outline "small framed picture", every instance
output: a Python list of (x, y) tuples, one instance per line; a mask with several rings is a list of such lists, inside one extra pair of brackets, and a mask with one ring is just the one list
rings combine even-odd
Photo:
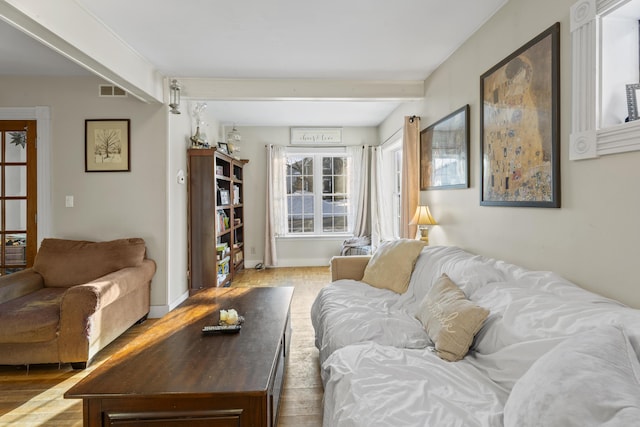
[(469, 105), (467, 104), (421, 131), (420, 136), (420, 190), (468, 188), (470, 172), (469, 148), (470, 144)]
[(230, 195), (228, 190), (220, 190), (220, 204), (223, 205), (229, 205), (230, 201)]
[(85, 122), (85, 172), (126, 172), (130, 171), (130, 119), (105, 119), (95, 120), (87, 119)]
[(218, 142), (218, 150), (226, 154), (229, 154), (228, 144), (223, 142)]

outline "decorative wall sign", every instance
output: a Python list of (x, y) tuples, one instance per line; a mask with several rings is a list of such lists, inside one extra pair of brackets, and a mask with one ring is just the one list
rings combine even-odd
[(442, 189), (469, 188), (469, 104), (459, 109), (421, 131), (420, 136), (420, 190)]
[(342, 143), (342, 128), (291, 128), (291, 133), (290, 144), (306, 144), (310, 145), (321, 144), (337, 144)]
[(101, 120), (85, 120), (85, 172), (109, 172), (130, 171), (130, 119), (103, 119)]
[(482, 75), (480, 80), (481, 94), (481, 118), (480, 122), (482, 175), (481, 205), (502, 206), (560, 207), (559, 80), (559, 23), (556, 23)]

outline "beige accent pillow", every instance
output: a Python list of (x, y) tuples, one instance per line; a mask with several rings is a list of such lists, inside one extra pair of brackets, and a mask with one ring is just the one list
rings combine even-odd
[(480, 330), (485, 320), (489, 314), (488, 310), (477, 305), (467, 299), (464, 292), (444, 273), (436, 282), (420, 304), (416, 316), (422, 323), (429, 336), (435, 344), (436, 354), (441, 358), (448, 361), (457, 361), (462, 359), (467, 353), (476, 333)]
[(43, 240), (35, 258), (33, 269), (44, 277), (45, 287), (66, 287), (86, 283), (123, 268), (140, 266), (144, 259), (146, 249), (144, 240), (140, 238), (121, 239), (103, 242), (96, 242), (48, 238)]
[(393, 291), (400, 294), (406, 292), (416, 260), (424, 246), (424, 242), (419, 240), (405, 239), (400, 239), (385, 242), (379, 246), (369, 261), (365, 269), (362, 281), (374, 287)]

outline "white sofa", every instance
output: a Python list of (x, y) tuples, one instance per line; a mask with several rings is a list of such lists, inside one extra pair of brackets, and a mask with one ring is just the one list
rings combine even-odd
[[(402, 294), (372, 287), (360, 281), (369, 257), (337, 257), (332, 260), (333, 282), (321, 290), (312, 307), (311, 314), (320, 356), (324, 389), (324, 427), (368, 426), (563, 426), (640, 426), (640, 311), (589, 292), (550, 272), (530, 271), (505, 262), (471, 254), (458, 248), (430, 246), (423, 249), (417, 259), (407, 291)], [(444, 361), (433, 350), (433, 343), (415, 316), (423, 298), (444, 272), (459, 286), (470, 301), (490, 311), (466, 356), (458, 362)]]

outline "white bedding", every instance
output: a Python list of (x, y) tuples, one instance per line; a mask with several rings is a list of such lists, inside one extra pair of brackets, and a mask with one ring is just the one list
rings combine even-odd
[(328, 356), (336, 350), (352, 343), (371, 341), (386, 345), (407, 348), (423, 348), (432, 343), (419, 321), (407, 310), (392, 307), (400, 295), (388, 290), (374, 288), (361, 282), (350, 280), (339, 280), (321, 290), (311, 309), (311, 318), (316, 334), (316, 345), (319, 350), (320, 363), (324, 362)]
[(327, 360), (323, 366), (324, 396), (324, 413), (323, 426), (328, 427), (442, 426), (453, 427), (502, 426), (502, 410), (508, 396), (507, 391), (489, 380), (468, 361), (446, 362), (427, 349), (412, 350), (396, 348), (369, 342), (349, 346), (336, 351)]
[[(311, 309), (320, 356), (325, 393), (324, 427), (415, 426), (502, 426), (504, 406), (510, 392), (536, 361), (572, 336), (594, 330), (605, 325), (616, 325), (624, 330), (636, 354), (640, 354), (640, 311), (589, 292), (550, 272), (531, 271), (503, 262), (472, 255), (458, 248), (428, 246), (418, 258), (407, 293), (400, 295), (351, 280), (337, 281), (324, 288)], [(492, 312), (475, 339), (470, 352), (461, 362), (445, 362), (427, 349), (432, 344), (414, 315), (419, 303), (442, 273), (446, 273), (465, 293), (468, 298)]]

